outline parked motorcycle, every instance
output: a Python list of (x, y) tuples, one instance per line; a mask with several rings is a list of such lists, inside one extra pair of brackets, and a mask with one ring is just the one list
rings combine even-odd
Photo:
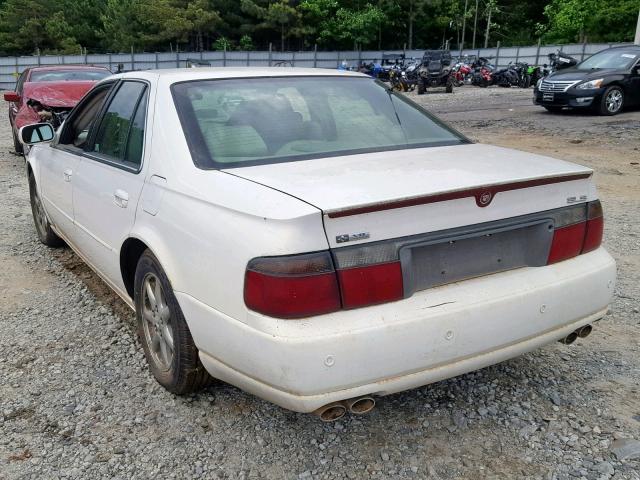
[(560, 50), (555, 53), (551, 53), (548, 55), (550, 68), (550, 74), (558, 70), (569, 68), (574, 66), (579, 62), (574, 58), (566, 54)]
[(455, 86), (459, 87), (464, 85), (469, 79), (469, 84), (471, 79), (472, 67), (467, 63), (460, 61), (454, 65), (452, 71), (452, 75), (454, 79)]
[(482, 87), (486, 87), (492, 84), (493, 80), (492, 75), (495, 68), (489, 61), (489, 59), (484, 57), (480, 57), (472, 64), (471, 83), (473, 85)]

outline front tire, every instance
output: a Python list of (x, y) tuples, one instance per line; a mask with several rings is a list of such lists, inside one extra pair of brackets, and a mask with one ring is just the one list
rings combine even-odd
[(29, 173), (29, 187), (31, 208), (37, 235), (40, 242), (49, 247), (60, 247), (65, 245), (64, 241), (54, 232), (52, 228), (42, 204), (39, 194), (37, 190), (37, 186), (33, 174)]
[(619, 86), (611, 86), (605, 90), (605, 91), (598, 107), (598, 112), (602, 115), (615, 115), (621, 112), (624, 106), (624, 92)]
[(153, 254), (147, 249), (139, 259), (135, 274), (134, 295), (139, 338), (152, 374), (163, 387), (172, 393), (180, 395), (200, 390), (209, 384), (212, 380), (199, 359), (198, 351), (166, 274)]
[(16, 154), (20, 155), (24, 155), (24, 148), (23, 146), (18, 139), (18, 138), (15, 132), (14, 131), (12, 137), (13, 135), (14, 150)]

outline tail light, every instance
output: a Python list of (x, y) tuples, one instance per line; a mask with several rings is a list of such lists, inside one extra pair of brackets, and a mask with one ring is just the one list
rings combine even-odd
[(404, 297), (401, 263), (395, 262), (338, 270), (338, 275), (342, 296), (342, 304), (345, 309), (355, 308), (398, 300)]
[(265, 257), (252, 260), (248, 265), (245, 277), (244, 299), (247, 306), (251, 309), (270, 316), (281, 318), (299, 318), (329, 313), (341, 309), (339, 289), (333, 263), (329, 252), (306, 254), (283, 257)]
[(601, 244), (603, 236), (604, 220), (602, 207), (600, 201), (596, 201), (589, 203), (588, 207), (585, 238), (581, 253), (585, 253), (597, 249)]
[(279, 318), (294, 319), (329, 313), (342, 309), (357, 308), (402, 299), (403, 294), (402, 271), (400, 261), (361, 265), (335, 270), (331, 253), (323, 252), (282, 257), (266, 257), (254, 259), (249, 262), (245, 276), (244, 298), (247, 307), (260, 313)]
[(547, 262), (547, 264), (551, 264), (559, 262), (596, 249), (600, 246), (602, 240), (603, 230), (603, 214), (600, 201), (596, 200), (587, 204), (586, 212), (582, 209), (576, 210), (581, 215), (577, 218), (569, 216), (565, 221), (571, 224), (556, 226)]

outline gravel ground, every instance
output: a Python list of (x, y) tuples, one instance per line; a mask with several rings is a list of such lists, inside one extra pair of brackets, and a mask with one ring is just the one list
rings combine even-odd
[(422, 388), (380, 399), (375, 411), (363, 417), (349, 416), (334, 424), (324, 424), (312, 416), (289, 412), (221, 383), (190, 397), (176, 397), (166, 392), (151, 378), (134, 333), (134, 316), (69, 249), (52, 250), (38, 244), (32, 222), (22, 158), (12, 155), (9, 123), (0, 125), (0, 294), (0, 479), (109, 478), (431, 478), (640, 479), (640, 273), (640, 112), (631, 112), (612, 118), (570, 114), (551, 115), (530, 104), (530, 91), (463, 87), (451, 95), (430, 94), (416, 98), (474, 139), (575, 160), (594, 168), (606, 212), (606, 245), (618, 261), (620, 277), (610, 314), (597, 325), (592, 336), (569, 346), (554, 344), (511, 361)]

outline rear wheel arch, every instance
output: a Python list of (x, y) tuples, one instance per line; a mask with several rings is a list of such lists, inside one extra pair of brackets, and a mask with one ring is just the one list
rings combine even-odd
[(125, 240), (120, 250), (120, 267), (123, 283), (130, 298), (134, 301), (134, 288), (136, 268), (139, 260), (143, 253), (148, 249), (150, 250), (146, 243), (135, 237), (130, 237)]
[(135, 302), (134, 293), (135, 275), (138, 262), (143, 253), (147, 250), (154, 256), (162, 267), (171, 283), (175, 282), (175, 274), (173, 262), (171, 260), (171, 251), (168, 246), (157, 237), (151, 231), (149, 235), (143, 235), (142, 232), (131, 232), (128, 238), (121, 245), (119, 257), (121, 276), (127, 293)]

